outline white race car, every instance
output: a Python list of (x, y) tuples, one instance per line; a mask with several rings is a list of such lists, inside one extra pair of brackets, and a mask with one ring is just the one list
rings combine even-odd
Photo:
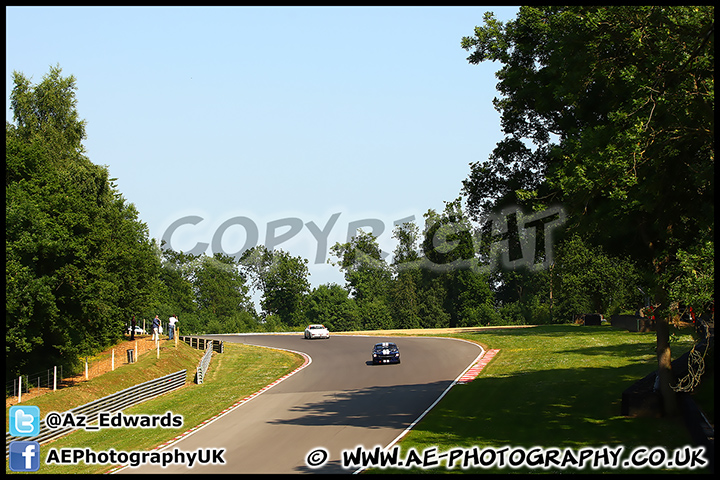
[(324, 325), (318, 324), (312, 324), (305, 328), (304, 335), (304, 339), (325, 338), (329, 338), (329, 331)]

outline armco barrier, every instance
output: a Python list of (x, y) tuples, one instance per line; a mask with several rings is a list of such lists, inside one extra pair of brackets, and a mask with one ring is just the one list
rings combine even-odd
[(215, 352), (219, 353), (223, 353), (224, 349), (224, 344), (222, 340), (216, 340), (199, 337), (191, 336), (179, 336), (179, 339), (187, 344), (193, 348), (204, 350), (206, 349), (208, 344), (211, 343)]
[(206, 350), (196, 369), (195, 383), (202, 384), (210, 363), (213, 351), (220, 353), (224, 353), (224, 344), (222, 340), (214, 340), (201, 337), (187, 336), (179, 336), (179, 339), (193, 348)]
[(206, 372), (207, 372), (212, 357), (213, 349), (213, 343), (211, 339), (210, 342), (207, 346), (205, 353), (202, 358), (197, 367), (196, 374), (196, 384), (202, 384)]
[[(186, 375), (187, 371), (185, 369), (133, 386), (102, 398), (67, 411), (77, 415), (81, 414), (86, 416), (88, 426), (96, 421), (100, 412), (115, 412), (177, 389), (183, 386), (186, 382)], [(12, 440), (35, 441), (41, 444), (58, 438), (71, 432), (75, 428), (65, 428), (51, 429), (45, 425), (44, 419), (40, 419), (40, 433), (34, 437), (15, 437), (6, 432), (6, 458), (9, 453), (9, 445)]]

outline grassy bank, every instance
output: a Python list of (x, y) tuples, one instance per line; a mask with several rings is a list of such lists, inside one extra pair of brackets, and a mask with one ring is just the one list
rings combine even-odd
[[(144, 381), (184, 369), (188, 369), (188, 383), (181, 389), (124, 410), (128, 414), (161, 415), (168, 411), (183, 416), (183, 426), (176, 429), (105, 429), (93, 432), (80, 430), (41, 447), (43, 454), (50, 448), (82, 448), (92, 445), (93, 450), (102, 451), (113, 449), (117, 451), (134, 451), (149, 450), (183, 433), (286, 374), (296, 369), (303, 361), (301, 356), (287, 352), (240, 344), (226, 343), (224, 353), (214, 354), (209, 371), (201, 385), (193, 383), (196, 366), (203, 353), (179, 342), (177, 349), (170, 347), (162, 351), (160, 360), (153, 354), (142, 355), (137, 363), (122, 368), (76, 386), (32, 399), (28, 404), (40, 406), (41, 415), (52, 410), (61, 412)], [(42, 462), (38, 473), (105, 473), (111, 468), (106, 465), (96, 466), (82, 464), (70, 466), (47, 465)], [(14, 473), (9, 470), (6, 460), (6, 473)]]
[[(451, 335), (480, 343), (487, 348), (500, 349), (499, 353), (474, 381), (464, 385), (458, 385), (409, 433), (400, 442), (402, 459), (412, 447), (419, 453), (436, 446), (438, 454), (456, 447), (500, 448), (506, 446), (528, 449), (533, 447), (578, 449), (582, 447), (623, 446), (626, 453), (638, 446), (674, 448), (693, 444), (681, 419), (651, 418), (631, 418), (621, 416), (621, 393), (629, 386), (657, 368), (655, 352), (655, 333), (634, 333), (607, 327), (589, 327), (570, 325), (557, 325), (522, 329), (499, 329)], [(673, 358), (692, 348), (693, 341), (691, 335), (678, 332), (673, 343)], [(463, 470), (458, 462), (452, 471), (472, 473), (513, 473), (531, 470), (499, 469)], [(443, 461), (441, 466), (431, 469), (399, 470), (374, 470), (389, 473), (433, 473), (448, 471)], [(535, 469), (536, 473), (553, 473), (552, 469)], [(698, 471), (674, 470), (678, 473), (699, 473)], [(617, 468), (606, 473), (627, 473)], [(571, 469), (565, 473), (578, 472)]]

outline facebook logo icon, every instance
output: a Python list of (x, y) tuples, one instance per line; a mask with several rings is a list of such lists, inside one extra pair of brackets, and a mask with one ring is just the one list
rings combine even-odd
[(38, 442), (32, 441), (12, 441), (9, 446), (9, 467), (11, 471), (20, 472), (29, 472), (38, 471), (40, 463), (40, 446)]
[(13, 436), (35, 436), (39, 434), (40, 412), (39, 407), (35, 406), (11, 406), (9, 413), (9, 420), (10, 434)]

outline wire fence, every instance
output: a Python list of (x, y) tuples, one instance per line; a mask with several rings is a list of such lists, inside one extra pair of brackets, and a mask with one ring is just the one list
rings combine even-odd
[(33, 389), (51, 389), (61, 381), (63, 377), (63, 368), (61, 366), (30, 374), (22, 375), (6, 382), (6, 397), (11, 396), (17, 397), (20, 394), (27, 394)]
[(62, 365), (41, 372), (30, 374), (24, 374), (12, 379), (6, 379), (6, 405), (18, 402), (25, 396), (33, 396), (57, 389), (73, 386), (81, 382), (95, 378), (101, 375), (112, 371), (121, 366), (136, 362), (141, 355), (147, 352), (157, 350), (158, 344), (148, 335), (141, 335), (132, 340), (128, 340), (107, 351), (92, 357), (86, 357), (83, 361), (81, 372), (66, 377), (67, 372), (63, 371)]

